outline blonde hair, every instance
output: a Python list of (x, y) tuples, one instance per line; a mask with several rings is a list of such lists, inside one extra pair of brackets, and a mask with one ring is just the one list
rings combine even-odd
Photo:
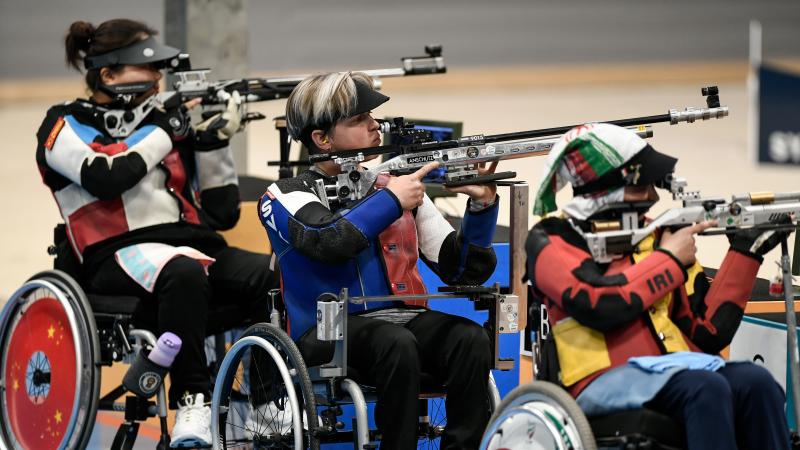
[(298, 84), (289, 96), (286, 107), (287, 130), (293, 139), (302, 141), (308, 146), (309, 135), (313, 129), (327, 129), (340, 120), (350, 117), (351, 113), (356, 108), (356, 82), (363, 83), (369, 86), (373, 86), (373, 80), (369, 75), (359, 72), (335, 72), (310, 76)]

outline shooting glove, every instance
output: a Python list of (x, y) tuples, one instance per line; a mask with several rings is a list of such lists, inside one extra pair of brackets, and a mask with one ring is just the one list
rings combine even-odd
[[(760, 258), (774, 248), (791, 233), (791, 230), (769, 230), (760, 229), (756, 227), (741, 230), (735, 233), (727, 235), (731, 248), (744, 254)], [(774, 225), (787, 225), (793, 223), (789, 215), (783, 214), (770, 222)]]
[(222, 112), (217, 112), (209, 117), (204, 117), (204, 121), (197, 125), (195, 128), (198, 143), (201, 148), (210, 146), (219, 148), (219, 144), (230, 139), (236, 133), (244, 129), (244, 125), (241, 120), (244, 114), (244, 106), (238, 91), (234, 91), (230, 94), (224, 91), (219, 91), (217, 95), (227, 100), (226, 107)]

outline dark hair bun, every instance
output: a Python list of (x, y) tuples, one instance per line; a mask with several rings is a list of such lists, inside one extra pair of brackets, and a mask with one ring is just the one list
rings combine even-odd
[(79, 64), (83, 56), (79, 53), (87, 54), (91, 46), (96, 29), (91, 23), (82, 21), (75, 21), (70, 26), (65, 41), (67, 63), (79, 70), (82, 68)]
[(73, 38), (77, 48), (84, 51), (88, 50), (95, 32), (95, 28), (91, 23), (82, 21), (77, 21), (72, 23), (69, 29), (68, 36)]

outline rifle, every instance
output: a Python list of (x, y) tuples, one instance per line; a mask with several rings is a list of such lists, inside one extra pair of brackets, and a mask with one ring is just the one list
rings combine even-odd
[[(301, 81), (309, 76), (309, 74), (269, 78), (246, 78), (226, 80), (212, 82), (207, 79), (210, 69), (199, 69), (193, 70), (179, 65), (180, 69), (170, 72), (179, 78), (175, 83), (176, 93), (180, 95), (182, 103), (200, 97), (203, 105), (225, 104), (218, 94), (221, 90), (230, 93), (236, 90), (242, 97), (243, 102), (258, 102), (286, 98)], [(402, 67), (382, 69), (372, 69), (360, 71), (374, 78), (373, 88), (380, 89), (383, 77), (392, 77), (446, 73), (441, 45), (426, 45), (425, 50), (426, 56), (406, 57), (401, 58)]]
[[(564, 132), (571, 130), (575, 125), (485, 136), (481, 134), (463, 137), (457, 140), (439, 141), (425, 140), (424, 134), (400, 118), (390, 122), (385, 121), (381, 123), (382, 130), (398, 136), (411, 137), (413, 142), (409, 144), (385, 145), (377, 147), (313, 155), (308, 158), (311, 164), (330, 160), (340, 166), (342, 173), (338, 175), (336, 184), (325, 186), (320, 179), (316, 188), (318, 196), (326, 203), (359, 200), (369, 193), (380, 172), (400, 175), (413, 172), (428, 163), (435, 161), (440, 162), (440, 178), (433, 181), (440, 182), (449, 187), (483, 183), (516, 177), (516, 173), (512, 171), (482, 176), (478, 175), (478, 165), (486, 162), (546, 155)], [(650, 124), (664, 122), (672, 124), (722, 118), (728, 115), (728, 107), (720, 106), (717, 86), (712, 86), (700, 90), (707, 103), (707, 108), (686, 108), (682, 111), (674, 109), (665, 114), (608, 121), (610, 123), (629, 128), (642, 138), (652, 137), (653, 133)], [(397, 154), (371, 169), (360, 171), (358, 166), (369, 156), (378, 154)]]
[(684, 206), (665, 211), (649, 223), (640, 227), (638, 212), (632, 210), (621, 213), (621, 220), (603, 221), (591, 221), (591, 232), (585, 232), (578, 226), (572, 225), (585, 239), (595, 261), (602, 263), (606, 263), (623, 254), (632, 251), (636, 245), (658, 228), (665, 227), (680, 227), (708, 220), (717, 220), (720, 229), (707, 230), (701, 235), (711, 235), (732, 233), (744, 228), (756, 227), (766, 230), (794, 230), (796, 226), (796, 219), (792, 219), (795, 223), (775, 223), (784, 216), (800, 216), (800, 192), (779, 193), (765, 192), (754, 192), (732, 196), (730, 200), (717, 197), (702, 198), (699, 191), (687, 191), (687, 180), (669, 175), (665, 183), (675, 200), (681, 200)]
[[(136, 107), (122, 109), (116, 108), (98, 108), (104, 119), (105, 128), (112, 137), (123, 138), (128, 136), (154, 108), (170, 111), (179, 110), (181, 106), (188, 101), (199, 98), (204, 106), (224, 105), (232, 92), (237, 91), (245, 103), (275, 100), (288, 97), (292, 91), (309, 74), (269, 78), (244, 78), (215, 81), (208, 81), (209, 69), (191, 69), (188, 54), (180, 54), (167, 72), (178, 79), (173, 83), (175, 91), (161, 92), (151, 96)], [(362, 70), (373, 78), (373, 87), (378, 90), (382, 84), (382, 78), (447, 73), (440, 45), (429, 45), (425, 47), (426, 56), (401, 57), (402, 67), (394, 68)], [(137, 95), (152, 88), (152, 84), (144, 83), (134, 83), (123, 86), (125, 90), (116, 93), (127, 105)], [(176, 113), (174, 126), (178, 135), (189, 127), (188, 120)], [(266, 118), (260, 113), (244, 111), (242, 123)], [(204, 116), (216, 113), (216, 109), (204, 112)]]

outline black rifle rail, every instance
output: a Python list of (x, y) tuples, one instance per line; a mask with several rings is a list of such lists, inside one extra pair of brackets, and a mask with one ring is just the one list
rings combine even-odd
[[(181, 78), (175, 84), (175, 90), (180, 96), (183, 102), (194, 99), (200, 98), (203, 105), (225, 104), (227, 100), (219, 97), (218, 91), (223, 90), (229, 93), (238, 91), (244, 102), (259, 102), (287, 98), (296, 86), (311, 74), (267, 78), (245, 78), (214, 81), (205, 80), (210, 69), (187, 69), (171, 71), (171, 75)], [(446, 73), (447, 69), (444, 63), (441, 45), (425, 45), (425, 56), (405, 57), (401, 58), (403, 66), (398, 68), (370, 69), (358, 71), (368, 74), (376, 80), (376, 89), (380, 84), (380, 79), (386, 77), (425, 75)]]
[[(345, 151), (333, 153), (310, 155), (309, 160), (310, 164), (341, 158), (351, 158), (359, 155), (392, 154), (404, 154), (425, 151), (440, 150), (518, 140), (560, 135), (581, 124), (571, 125), (517, 132), (489, 135), (476, 135), (463, 137), (457, 140), (437, 141), (400, 145), (389, 145)], [(708, 117), (693, 117), (690, 112), (699, 110), (692, 108), (688, 108), (683, 112), (673, 110), (665, 114), (638, 117), (614, 120), (603, 122), (625, 127), (667, 122), (673, 124), (683, 121), (693, 122), (697, 120), (704, 120)], [(701, 87), (701, 94), (705, 97), (708, 111), (716, 111), (716, 118), (727, 115), (727, 108), (720, 105), (719, 98), (719, 89), (715, 86)], [(683, 116), (688, 113), (690, 117)]]

